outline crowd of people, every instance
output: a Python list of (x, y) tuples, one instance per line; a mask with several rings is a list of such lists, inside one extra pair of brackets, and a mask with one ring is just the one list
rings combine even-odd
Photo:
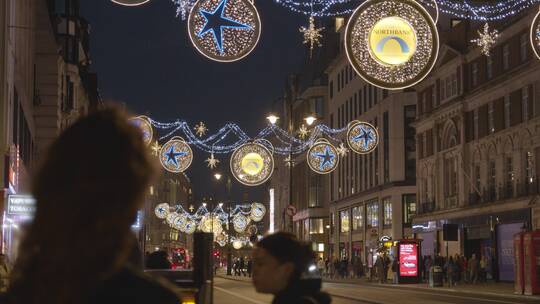
[(233, 260), (232, 268), (234, 276), (247, 276), (251, 277), (252, 273), (253, 263), (253, 261), (247, 257), (238, 257)]
[(442, 272), (444, 281), (450, 286), (454, 286), (460, 283), (470, 283), (475, 284), (479, 282), (486, 282), (490, 276), (491, 261), (485, 257), (478, 258), (476, 254), (472, 254), (470, 258), (458, 254), (448, 257), (449, 258), (438, 255), (434, 258), (430, 256), (425, 256), (423, 259), (423, 281), (429, 281), (429, 272), (433, 269), (432, 266), (439, 266)]

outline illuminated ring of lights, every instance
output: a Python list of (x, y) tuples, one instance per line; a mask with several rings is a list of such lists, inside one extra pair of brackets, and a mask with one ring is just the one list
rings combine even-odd
[(252, 235), (256, 235), (258, 231), (258, 230), (257, 226), (253, 225), (251, 225), (248, 229), (249, 233)]
[(530, 29), (530, 40), (531, 46), (537, 58), (540, 59), (540, 10), (535, 16), (532, 22)]
[[(345, 34), (345, 48), (348, 60), (358, 74), (367, 82), (381, 88), (394, 90), (407, 88), (413, 86), (424, 79), (435, 65), (439, 48), (439, 37), (435, 22), (426, 9), (415, 1), (407, 0), (371, 0), (363, 3), (355, 10), (348, 22)], [(410, 52), (411, 48), (402, 38), (394, 35), (379, 40), (375, 51), (371, 45), (369, 39), (374, 29), (385, 21), (394, 23), (398, 21), (412, 31), (416, 38), (412, 38), (414, 42), (414, 52)], [(382, 62), (380, 56), (384, 55), (384, 48), (390, 40), (395, 48), (398, 42), (402, 56), (410, 51), (407, 58), (394, 62)], [(386, 54), (386, 58), (395, 60), (398, 56)], [(411, 38), (402, 35), (406, 40)]]
[[(257, 45), (261, 35), (261, 20), (257, 9), (251, 0), (200, 0), (195, 3), (190, 12), (188, 19), (188, 31), (190, 39), (196, 50), (209, 59), (220, 62), (232, 62), (237, 61), (245, 57), (251, 53)], [(225, 1), (224, 15), (229, 20), (239, 22), (243, 25), (249, 27), (249, 29), (245, 29), (225, 27), (221, 30), (223, 33), (221, 47), (218, 47), (217, 38), (212, 30), (208, 30), (199, 35), (206, 23), (206, 18), (201, 13), (201, 11), (210, 12), (215, 12), (223, 1)], [(238, 16), (231, 16), (232, 12), (238, 14)]]
[(243, 242), (241, 240), (237, 240), (237, 239), (232, 242), (232, 244), (234, 249), (238, 250), (242, 248), (243, 246)]
[(222, 222), (215, 216), (207, 215), (205, 216), (204, 216), (200, 224), (200, 228), (203, 232), (207, 233), (211, 233), (220, 234), (222, 231)]
[(266, 213), (266, 208), (263, 204), (257, 203), (253, 203), (251, 206), (251, 212), (250, 216), (253, 221), (257, 222), (261, 221), (264, 216)]
[(180, 214), (174, 219), (172, 227), (173, 228), (182, 232), (184, 231), (187, 218), (188, 217), (184, 214)]
[(241, 183), (247, 186), (257, 186), (266, 182), (272, 175), (274, 168), (274, 160), (271, 152), (264, 146), (258, 143), (247, 143), (237, 148), (232, 154), (230, 161), (230, 167), (232, 175)]
[(223, 234), (220, 234), (216, 236), (215, 241), (221, 246), (219, 247), (224, 247), (227, 243), (227, 236)]
[[(375, 150), (379, 143), (379, 135), (377, 129), (372, 125), (366, 122), (354, 121), (350, 126), (347, 133), (347, 143), (350, 149), (356, 153), (361, 154), (366, 154), (370, 153)], [(360, 137), (360, 131), (368, 132), (367, 135), (371, 134), (371, 140), (364, 138), (363, 141)], [(366, 146), (366, 140), (368, 141)], [(358, 136), (358, 140), (356, 139)]]
[(175, 173), (179, 173), (183, 172), (189, 168), (192, 162), (193, 158), (193, 153), (190, 147), (182, 138), (178, 137), (173, 137), (170, 141), (163, 145), (159, 153), (159, 159), (164, 169), (170, 172)]
[(162, 219), (166, 219), (169, 213), (170, 206), (166, 203), (161, 203), (163, 204), (158, 204), (155, 208), (155, 214), (158, 218)]
[(197, 226), (196, 222), (190, 219), (188, 219), (185, 224), (184, 228), (184, 232), (188, 234), (193, 234), (196, 230)]
[(124, 6), (138, 6), (143, 5), (151, 1), (152, 0), (110, 0), (114, 3)]
[(239, 233), (240, 233), (244, 232), (248, 225), (250, 221), (251, 220), (247, 217), (241, 214), (238, 214), (234, 216), (233, 221), (233, 226), (235, 231)]
[(142, 132), (144, 144), (148, 146), (152, 142), (153, 138), (153, 129), (149, 118), (145, 116), (139, 116), (128, 119), (130, 123), (135, 126)]
[[(336, 148), (330, 143), (326, 140), (318, 140), (308, 151), (306, 156), (308, 165), (311, 170), (319, 174), (326, 174), (330, 173), (336, 169), (339, 163), (339, 154)], [(329, 162), (327, 162), (324, 156), (328, 154), (331, 158)]]
[(436, 12), (435, 18), (434, 21), (436, 25), (438, 22), (440, 13), (438, 4), (436, 0), (431, 0), (432, 3), (433, 1), (433, 5)]
[(174, 212), (172, 212), (168, 214), (166, 218), (166, 221), (169, 226), (173, 227), (175, 219), (179, 216), (178, 213)]

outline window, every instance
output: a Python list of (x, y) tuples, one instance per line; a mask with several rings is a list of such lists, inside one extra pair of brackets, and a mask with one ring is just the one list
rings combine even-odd
[(510, 103), (510, 99), (508, 95), (507, 95), (505, 96), (504, 97), (504, 118), (505, 128), (509, 128), (510, 126), (510, 110), (511, 106)]
[(363, 219), (364, 221), (363, 212), (363, 206), (358, 206), (353, 208), (352, 209), (352, 229), (353, 231), (357, 231), (360, 230), (363, 226)]
[(490, 189), (490, 194), (493, 195), (494, 195), (495, 190), (497, 182), (496, 181), (496, 164), (494, 160), (491, 160), (489, 163), (489, 182), (488, 182)]
[(436, 86), (434, 84), (431, 88), (432, 96), (432, 101), (434, 105), (434, 107), (438, 106), (439, 104), (437, 98), (436, 90)]
[(310, 208), (317, 207), (321, 207), (321, 200), (322, 194), (321, 196), (322, 187), (320, 187), (320, 175), (316, 174), (309, 176), (309, 196), (308, 205)]
[(349, 210), (344, 210), (340, 211), (340, 228), (341, 233), (348, 233), (350, 228), (350, 221)]
[(384, 183), (388, 183), (390, 179), (389, 176), (390, 169), (389, 168), (389, 115), (388, 111), (387, 111), (383, 113), (383, 172), (384, 170), (383, 175)]
[(511, 196), (513, 193), (514, 172), (513, 169), (513, 160), (511, 156), (506, 158), (506, 186), (507, 196)]
[(529, 108), (528, 110), (529, 98), (529, 89), (528, 87), (524, 87), (523, 89), (522, 87), (522, 116), (524, 121), (527, 121), (529, 116), (528, 117)]
[(330, 213), (330, 219), (331, 223), (330, 228), (330, 234), (333, 234), (334, 232), (335, 222), (335, 218), (334, 213)]
[(330, 81), (329, 86), (329, 94), (331, 99), (333, 98), (334, 94), (334, 85), (333, 81)]
[(520, 58), (522, 62), (526, 61), (527, 59), (529, 45), (528, 40), (527, 34), (522, 34), (520, 37)]
[(324, 222), (323, 218), (310, 218), (309, 221), (309, 234), (324, 234)]
[(509, 68), (509, 64), (510, 50), (509, 44), (505, 44), (503, 47), (503, 69), (506, 70)]
[(473, 126), (474, 138), (477, 139), (479, 138), (479, 110), (477, 109), (476, 108), (473, 112), (474, 118), (473, 116), (474, 121)]
[[(488, 129), (489, 133), (493, 133), (495, 132), (494, 121), (494, 104), (493, 102), (489, 102), (488, 105)], [(476, 132), (475, 134), (477, 134)], [(477, 136), (476, 138), (478, 138)], [(476, 113), (477, 115), (477, 112)]]
[(487, 78), (490, 79), (493, 77), (493, 61), (491, 56), (487, 56), (486, 60), (487, 60), (486, 70)]
[(374, 200), (376, 201), (369, 202), (367, 205), (367, 224), (369, 228), (374, 228), (378, 227), (379, 219), (379, 208), (378, 201)]
[(533, 153), (531, 152), (526, 152), (526, 183), (531, 184), (532, 184), (534, 180), (533, 163)]
[(481, 191), (481, 180), (480, 165), (476, 164), (474, 167), (474, 176), (475, 188), (477, 189), (473, 189), (474, 192)]
[(341, 77), (341, 73), (338, 73), (338, 91), (337, 89), (338, 93), (341, 89), (341, 84), (342, 80)]
[(383, 213), (384, 217), (383, 218), (384, 222), (383, 223), (385, 227), (391, 226), (392, 224), (392, 203), (390, 198), (384, 198), (383, 201)]
[(405, 136), (404, 140), (405, 152), (405, 178), (408, 180), (412, 180), (416, 178), (416, 130), (413, 125), (415, 121), (416, 117), (416, 106), (414, 105), (404, 106), (404, 124)]
[(472, 86), (476, 86), (478, 83), (478, 62), (477, 64), (476, 62), (472, 64)]
[(457, 194), (457, 165), (456, 158), (452, 156), (446, 159), (445, 160), (445, 195), (449, 197)]
[(404, 224), (411, 224), (413, 216), (416, 214), (416, 195), (414, 194), (405, 194), (402, 196), (404, 215), (404, 219), (403, 217)]

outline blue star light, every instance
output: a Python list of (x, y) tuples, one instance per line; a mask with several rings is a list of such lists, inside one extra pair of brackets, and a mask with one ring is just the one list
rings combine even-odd
[(335, 156), (335, 155), (331, 150), (329, 146), (326, 146), (324, 154), (319, 153), (315, 153), (314, 156), (318, 157), (323, 160), (321, 161), (319, 166), (321, 171), (324, 171), (326, 166), (329, 165), (331, 166), (333, 163)]
[(357, 142), (361, 140), (365, 141), (363, 143), (364, 149), (369, 149), (369, 143), (373, 141), (374, 141), (374, 139), (372, 135), (372, 131), (364, 127), (361, 127), (361, 132), (357, 135), (352, 138), (352, 141), (356, 143)]
[(167, 163), (173, 162), (172, 163), (177, 167), (179, 167), (178, 157), (182, 157), (187, 155), (187, 152), (175, 152), (175, 147), (173, 146), (175, 145), (171, 146), (166, 154), (165, 154), (167, 158)]
[(225, 8), (227, 4), (228, 0), (222, 0), (218, 6), (213, 12), (209, 12), (201, 9), (200, 12), (206, 21), (201, 31), (197, 35), (201, 37), (208, 32), (211, 32), (212, 34), (218, 50), (222, 54), (224, 53), (223, 46), (223, 30), (226, 28), (231, 28), (245, 30), (250, 30), (253, 28), (248, 25), (231, 19), (224, 16)]

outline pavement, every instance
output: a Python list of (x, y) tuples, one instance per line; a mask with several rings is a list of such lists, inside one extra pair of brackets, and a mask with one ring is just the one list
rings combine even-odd
[[(375, 304), (398, 303), (402, 304), (415, 303), (481, 303), (489, 304), (498, 303), (502, 304), (527, 303), (540, 303), (540, 296), (513, 295), (513, 283), (490, 283), (470, 285), (466, 284), (456, 286), (451, 288), (447, 287), (430, 288), (425, 284), (403, 284), (397, 285), (373, 283), (363, 279), (324, 279), (323, 290), (331, 294), (333, 298), (333, 303), (366, 303)], [(227, 276), (224, 271), (218, 271), (216, 283), (216, 293), (220, 285), (227, 281), (236, 282), (236, 286), (243, 286), (244, 290), (241, 294), (245, 297), (250, 293), (246, 291), (252, 289), (251, 278), (242, 276)], [(246, 303), (268, 303), (264, 299), (263, 302), (245, 302)], [(244, 302), (234, 302), (238, 304)]]

